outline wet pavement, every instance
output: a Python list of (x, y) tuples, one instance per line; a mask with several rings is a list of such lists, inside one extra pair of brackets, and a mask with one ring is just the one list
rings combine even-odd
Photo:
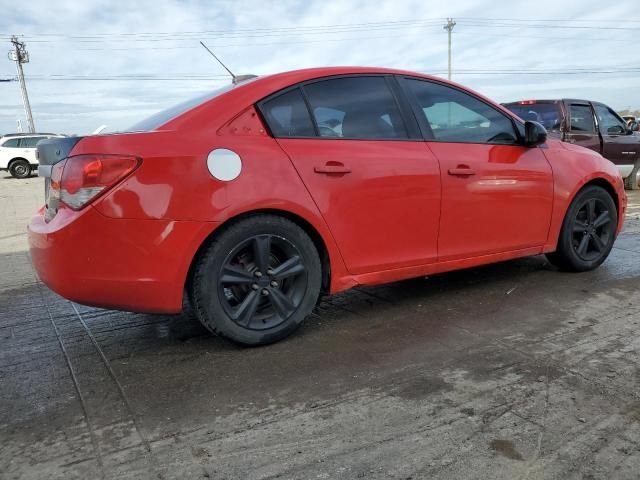
[(283, 478), (308, 479), (531, 478), (580, 479), (639, 478), (640, 464), (640, 194), (633, 193), (627, 225), (608, 261), (596, 271), (578, 275), (556, 272), (542, 256), (372, 288), (359, 288), (325, 300), (297, 334), (280, 344), (247, 350), (208, 335), (189, 312), (179, 316), (154, 316), (88, 308), (65, 301), (38, 282), (29, 263), (23, 226), (42, 200), (41, 179), (14, 180), (0, 177), (0, 479), (197, 479), (260, 479)]

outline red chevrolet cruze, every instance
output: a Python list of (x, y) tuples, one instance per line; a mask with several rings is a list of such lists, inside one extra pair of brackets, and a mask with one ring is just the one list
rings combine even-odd
[(46, 177), (46, 204), (28, 225), (31, 255), (40, 278), (59, 295), (83, 304), (145, 312), (180, 313), (186, 292), (199, 319), (210, 330), (242, 344), (255, 345), (277, 341), (292, 333), (310, 313), (322, 292), (334, 293), (358, 285), (370, 285), (544, 253), (560, 268), (577, 271), (591, 270), (604, 262), (623, 223), (626, 200), (621, 179), (614, 165), (593, 151), (546, 138), (546, 130), (536, 122), (523, 122), (507, 110), (472, 91), (439, 78), (398, 70), (344, 67), (301, 70), (242, 81), (157, 114), (122, 133), (51, 140), (39, 143), (40, 174)]

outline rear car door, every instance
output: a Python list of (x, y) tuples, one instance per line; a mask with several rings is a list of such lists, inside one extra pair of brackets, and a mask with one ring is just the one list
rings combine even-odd
[(28, 160), (30, 164), (37, 164), (38, 162), (36, 156), (36, 144), (45, 137), (25, 137), (21, 139), (20, 148), (21, 148), (23, 157)]
[(603, 142), (603, 150), (602, 155), (617, 165), (634, 165), (639, 156), (640, 148), (640, 138), (635, 135), (628, 135), (626, 123), (610, 108), (603, 104), (595, 103), (593, 104), (598, 122), (598, 127), (602, 136)]
[(402, 111), (394, 91), (394, 79), (381, 75), (358, 75), (326, 78), (305, 83), (266, 99), (259, 106), (272, 133), (290, 158), (318, 207), (338, 245), (349, 271), (356, 274), (430, 263), (436, 261), (440, 203), (440, 175), (438, 163), (432, 153), (425, 150), (414, 118)]
[(519, 134), (512, 119), (488, 103), (460, 89), (433, 81), (405, 77), (402, 82), (423, 128), (427, 146), (435, 155), (441, 165), (442, 197), (441, 219), (438, 249), (440, 262), (528, 248), (543, 245), (547, 238), (552, 209), (553, 181), (551, 168), (540, 148), (527, 148), (519, 144)]
[(565, 141), (585, 147), (601, 153), (601, 140), (600, 136), (596, 130), (594, 115), (591, 105), (587, 102), (571, 101), (565, 105), (568, 113), (568, 128), (565, 137)]

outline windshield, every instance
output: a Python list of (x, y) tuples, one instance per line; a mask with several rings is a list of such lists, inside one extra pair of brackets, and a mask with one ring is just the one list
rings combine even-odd
[(510, 104), (505, 104), (504, 106), (523, 120), (528, 121), (535, 121), (541, 123), (547, 130), (556, 130), (560, 129), (561, 123), (560, 108), (557, 103), (542, 103), (528, 104), (512, 103)]
[(132, 132), (149, 131), (154, 130), (171, 120), (202, 103), (203, 103), (231, 90), (236, 85), (230, 84), (208, 93), (188, 100), (156, 113), (126, 129), (125, 131)]

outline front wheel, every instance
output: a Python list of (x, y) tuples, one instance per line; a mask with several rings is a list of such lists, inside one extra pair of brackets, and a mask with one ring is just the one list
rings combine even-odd
[(198, 319), (211, 331), (243, 345), (263, 345), (280, 340), (294, 332), (311, 312), (318, 298), (321, 285), (321, 263), (314, 243), (301, 227), (287, 219), (271, 215), (255, 215), (241, 220), (224, 230), (218, 237), (214, 238), (197, 261), (191, 285), (191, 300)]
[(9, 168), (10, 174), (15, 178), (23, 179), (29, 177), (31, 171), (31, 167), (29, 163), (25, 160), (20, 159), (12, 162)]
[(549, 261), (560, 268), (566, 270), (580, 272), (595, 269), (605, 261), (609, 254), (615, 241), (618, 218), (616, 206), (610, 194), (602, 188), (597, 186), (588, 186), (579, 192), (571, 204), (566, 214), (561, 231), (557, 251), (546, 255)]

